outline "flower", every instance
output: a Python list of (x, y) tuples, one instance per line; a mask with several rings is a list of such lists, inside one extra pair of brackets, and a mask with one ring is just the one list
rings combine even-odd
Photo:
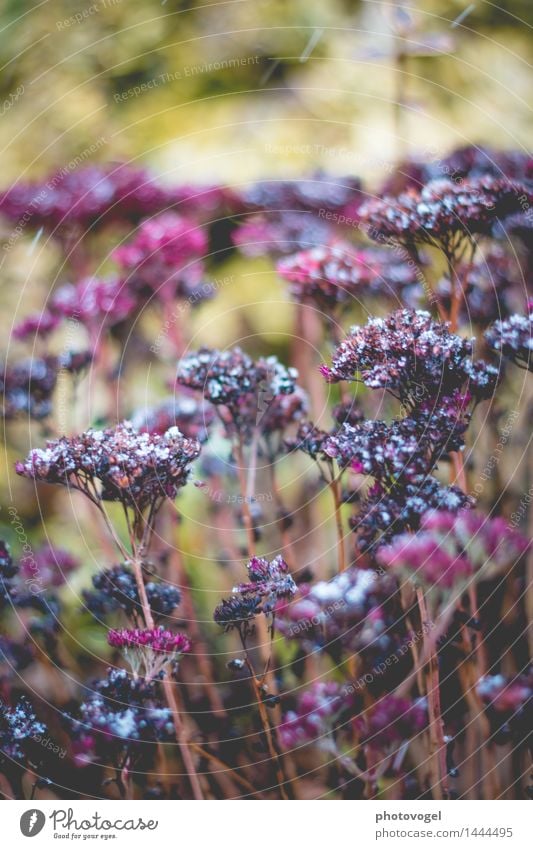
[(197, 290), (203, 273), (202, 257), (206, 254), (208, 247), (207, 235), (204, 229), (192, 221), (174, 212), (166, 212), (141, 223), (132, 241), (115, 250), (113, 257), (124, 272), (128, 272), (128, 285), (134, 292), (141, 292), (147, 289), (166, 302), (177, 296), (187, 298)]
[(161, 435), (173, 426), (177, 426), (184, 436), (190, 439), (195, 439), (202, 443), (207, 441), (211, 424), (213, 423), (215, 416), (215, 409), (210, 403), (187, 396), (167, 398), (156, 406), (135, 412), (131, 419), (133, 425), (138, 431)]
[[(122, 609), (128, 618), (139, 617), (141, 613), (141, 603), (135, 578), (130, 568), (125, 564), (120, 564), (98, 572), (92, 579), (94, 590), (83, 590), (83, 596), (85, 604), (90, 611), (98, 615), (102, 615)], [(181, 596), (178, 588), (164, 583), (150, 581), (145, 584), (146, 593), (153, 616), (169, 617), (179, 604)]]
[(343, 709), (347, 706), (348, 700), (343, 697), (342, 688), (338, 683), (331, 681), (319, 681), (314, 683), (306, 690), (300, 696), (295, 710), (288, 711), (283, 717), (279, 730), (281, 743), (284, 749), (289, 751), (316, 740), (323, 746), (327, 746), (329, 737)]
[(360, 716), (355, 719), (354, 724), (358, 732), (361, 744), (375, 750), (386, 750), (419, 735), (426, 728), (428, 720), (426, 699), (420, 698), (412, 702), (386, 694)]
[(37, 735), (43, 736), (46, 732), (46, 726), (38, 721), (31, 705), (26, 698), (22, 696), (14, 708), (2, 705), (0, 709), (0, 756), (2, 760), (24, 761), (32, 741)]
[(511, 360), (520, 367), (533, 371), (533, 300), (528, 303), (528, 314), (524, 316), (515, 314), (506, 319), (497, 321), (485, 332), (485, 339), (491, 348)]
[(456, 486), (444, 486), (435, 477), (429, 476), (420, 484), (409, 484), (399, 487), (393, 487), (390, 492), (379, 482), (375, 483), (368, 492), (357, 514), (352, 517), (350, 524), (357, 536), (357, 547), (363, 552), (373, 550), (386, 543), (406, 531), (416, 531), (429, 510), (442, 510), (454, 513), (467, 506), (472, 506), (473, 500)]
[(512, 565), (527, 551), (529, 543), (518, 533), (508, 529), (506, 521), (499, 517), (490, 518), (476, 511), (463, 510), (457, 513), (436, 510), (430, 511), (422, 518), (420, 530), (415, 534), (405, 534), (398, 536), (390, 546), (380, 548), (377, 554), (378, 561), (399, 574), (412, 579), (423, 586), (434, 587), (444, 591), (460, 588), (472, 578), (479, 580), (492, 579)]
[(162, 706), (158, 697), (155, 682), (133, 677), (124, 670), (108, 670), (106, 678), (94, 683), (92, 695), (80, 705), (78, 717), (69, 720), (69, 724), (74, 738), (78, 761), (86, 762), (96, 755), (117, 765), (123, 758), (125, 751), (132, 755), (147, 752), (146, 743), (175, 742), (175, 732), (171, 709)]
[(32, 560), (24, 558), (21, 561), (21, 575), (30, 580), (37, 580), (44, 586), (58, 587), (64, 584), (70, 573), (76, 570), (80, 564), (78, 560), (66, 550), (59, 547), (54, 547), (49, 544), (45, 544), (36, 550)]
[(326, 440), (322, 449), (325, 454), (335, 459), (341, 467), (349, 466), (358, 473), (371, 476), (390, 487), (401, 486), (406, 483), (419, 484), (432, 472), (439, 460), (451, 450), (458, 450), (463, 446), (462, 433), (447, 429), (448, 419), (444, 421), (444, 427), (436, 427), (429, 416), (429, 423), (409, 417), (389, 424), (383, 421), (370, 420), (353, 426), (345, 422), (337, 432)]
[(333, 383), (345, 380), (356, 380), (359, 374), (363, 383), (370, 388), (385, 388), (412, 407), (422, 400), (449, 397), (457, 390), (468, 391), (477, 400), (488, 398), (494, 390), (498, 375), (498, 370), (482, 361), (472, 362), (473, 342), (450, 332), (447, 323), (433, 320), (428, 311), (403, 309), (394, 312), (385, 318), (371, 318), (365, 327), (354, 326), (336, 349), (331, 367), (323, 366), (322, 371), (328, 382)]
[(310, 303), (328, 315), (339, 307), (346, 308), (370, 293), (400, 297), (402, 289), (417, 285), (417, 268), (401, 262), (390, 250), (356, 248), (346, 243), (335, 243), (330, 246), (318, 246), (279, 261), (277, 266), (278, 274), (289, 282), (289, 290), (294, 299), (303, 303)]
[(220, 415), (229, 436), (237, 434), (249, 440), (256, 427), (265, 435), (286, 426), (303, 412), (305, 397), (296, 385), (297, 371), (280, 363), (275, 355), (255, 361), (238, 347), (224, 351), (202, 348), (183, 357), (178, 363), (177, 383), (189, 388), (202, 391), (205, 399), (214, 406), (225, 408)]
[(63, 284), (52, 297), (51, 305), (55, 311), (67, 319), (74, 317), (86, 327), (94, 344), (105, 329), (111, 328), (130, 317), (137, 306), (137, 301), (128, 290), (124, 281), (117, 277), (102, 278), (96, 277), (85, 277), (76, 284)]
[(234, 587), (234, 594), (228, 599), (222, 601), (214, 611), (214, 620), (227, 631), (236, 628), (246, 634), (246, 625), (259, 614), (269, 615), (273, 613), (278, 602), (289, 599), (297, 593), (296, 585), (289, 573), (288, 566), (280, 555), (270, 561), (265, 558), (254, 557), (248, 562), (247, 567), (249, 581)]
[(190, 640), (182, 633), (174, 633), (160, 626), (155, 628), (133, 629), (111, 629), (108, 633), (108, 644), (121, 650), (131, 666), (134, 676), (141, 674), (148, 680), (155, 678), (168, 666), (177, 662), (183, 654), (190, 651)]
[(104, 431), (91, 429), (79, 436), (49, 441), (44, 449), (32, 449), (25, 461), (16, 463), (17, 473), (32, 480), (60, 484), (80, 490), (94, 501), (97, 482), (100, 487), (97, 493), (99, 499), (105, 501), (120, 501), (126, 506), (142, 511), (149, 507), (153, 510), (166, 498), (173, 499), (189, 478), (191, 462), (198, 457), (200, 450), (199, 442), (183, 436), (177, 427), (172, 427), (161, 436), (137, 432), (129, 422), (125, 422)]
[(496, 220), (521, 210), (520, 197), (532, 198), (524, 185), (505, 179), (500, 179), (489, 176), (467, 178), (458, 183), (445, 179), (437, 179), (428, 183), (419, 191), (412, 189), (396, 197), (372, 198), (363, 203), (358, 212), (370, 238), (395, 241), (410, 246), (420, 242), (439, 246), (450, 259), (455, 257), (464, 239), (474, 242), (474, 237), (480, 235), (489, 236)]
[(42, 228), (57, 235), (76, 228), (82, 231), (101, 229), (113, 222), (134, 222), (167, 207), (173, 200), (172, 193), (158, 186), (147, 172), (124, 163), (104, 166), (92, 165), (69, 170), (64, 169), (56, 174), (50, 174), (41, 181), (18, 183), (0, 195), (0, 213), (12, 222), (19, 221), (31, 211), (30, 222), (34, 229)]

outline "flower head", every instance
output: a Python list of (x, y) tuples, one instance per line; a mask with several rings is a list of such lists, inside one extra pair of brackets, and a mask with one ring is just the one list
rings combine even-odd
[(418, 699), (413, 702), (390, 695), (382, 697), (354, 721), (361, 743), (373, 749), (386, 750), (412, 738), (417, 736), (426, 728), (428, 720), (426, 699)]
[(523, 316), (515, 314), (506, 319), (497, 321), (485, 332), (485, 337), (490, 347), (511, 360), (520, 367), (533, 371), (533, 300), (528, 303), (528, 314)]
[(364, 384), (371, 388), (384, 388), (399, 396), (402, 401), (412, 406), (425, 399), (452, 395), (457, 389), (468, 390), (473, 397), (480, 399), (490, 397), (498, 377), (497, 370), (481, 361), (474, 363), (472, 359), (473, 343), (449, 331), (446, 323), (434, 321), (427, 311), (403, 309), (394, 312), (385, 318), (371, 318), (365, 327), (353, 326), (347, 337), (336, 349), (331, 367), (324, 366), (322, 370), (328, 382), (357, 379), (358, 374)]
[(401, 290), (417, 283), (416, 268), (398, 261), (389, 249), (358, 249), (348, 244), (336, 243), (330, 246), (319, 246), (296, 254), (280, 261), (277, 266), (278, 273), (289, 282), (290, 294), (299, 302), (312, 304), (327, 315), (332, 311), (348, 307), (369, 294), (379, 294), (400, 296)]
[(208, 402), (183, 395), (185, 396), (168, 398), (155, 407), (139, 410), (133, 415), (131, 420), (134, 427), (140, 432), (162, 435), (172, 427), (178, 427), (185, 437), (198, 440), (201, 444), (207, 441), (210, 429), (215, 417), (214, 407)]
[(208, 250), (207, 235), (202, 227), (174, 212), (166, 212), (141, 224), (133, 240), (117, 249), (113, 256), (123, 271), (128, 273), (128, 286), (138, 292), (147, 289), (155, 294), (163, 300), (169, 300), (176, 296), (187, 297), (196, 291), (203, 272), (201, 260)]
[(120, 649), (130, 664), (134, 675), (140, 675), (149, 680), (157, 677), (165, 667), (178, 661), (181, 655), (190, 651), (190, 642), (184, 634), (172, 632), (161, 627), (150, 629), (113, 629), (108, 632), (108, 642), (112, 647)]
[(396, 197), (386, 197), (367, 200), (360, 208), (359, 213), (371, 238), (388, 239), (410, 245), (421, 243), (437, 244), (452, 259), (463, 239), (473, 240), (478, 235), (490, 235), (496, 220), (521, 210), (520, 196), (530, 196), (524, 186), (505, 179), (499, 179), (489, 176), (464, 179), (459, 184), (443, 178), (429, 182), (419, 191), (412, 189)]
[[(125, 564), (118, 564), (108, 569), (102, 570), (92, 578), (94, 590), (84, 590), (83, 595), (85, 605), (93, 613), (100, 615), (105, 615), (120, 609), (124, 611), (127, 617), (137, 619), (141, 616), (142, 608), (137, 585), (132, 570)], [(170, 616), (179, 603), (181, 597), (179, 589), (170, 584), (152, 581), (145, 583), (146, 593), (152, 613), (156, 617), (166, 617)]]
[(271, 615), (279, 602), (292, 598), (297, 592), (296, 584), (290, 575), (288, 566), (280, 555), (270, 561), (260, 557), (254, 557), (248, 562), (247, 567), (249, 581), (235, 587), (232, 597), (222, 601), (215, 610), (213, 619), (227, 631), (233, 628), (241, 629), (253, 620), (257, 614)]
[(27, 699), (23, 697), (13, 709), (4, 705), (0, 708), (0, 757), (23, 762), (27, 753), (28, 747), (37, 735), (43, 736), (46, 732), (46, 728), (44, 724), (38, 721), (31, 705)]
[(202, 391), (205, 399), (216, 407), (222, 407), (221, 416), (229, 436), (236, 432), (248, 439), (256, 426), (262, 433), (269, 433), (297, 418), (303, 410), (304, 397), (296, 385), (297, 371), (286, 367), (274, 356), (253, 361), (239, 346), (225, 351), (220, 351), (204, 348), (183, 357), (178, 364), (177, 382), (183, 386)]
[(16, 464), (17, 473), (32, 480), (60, 484), (77, 489), (94, 498), (94, 487), (99, 484), (99, 498), (104, 501), (122, 501), (126, 507), (135, 507), (141, 512), (149, 506), (153, 508), (167, 498), (174, 499), (179, 489), (187, 482), (192, 461), (198, 457), (200, 449), (199, 442), (183, 436), (176, 426), (161, 436), (137, 432), (128, 421), (103, 431), (90, 429), (79, 436), (71, 438), (64, 437), (48, 442), (45, 449), (32, 449), (25, 461)]

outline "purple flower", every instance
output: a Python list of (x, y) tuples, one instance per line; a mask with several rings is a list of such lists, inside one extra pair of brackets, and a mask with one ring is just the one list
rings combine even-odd
[(221, 351), (204, 348), (186, 355), (178, 362), (177, 383), (189, 388), (202, 391), (206, 401), (222, 409), (220, 415), (229, 436), (237, 434), (249, 440), (253, 431), (257, 427), (264, 435), (286, 427), (303, 413), (305, 401), (302, 392), (296, 387), (297, 370), (283, 366), (274, 356), (253, 361), (239, 346), (225, 351)]
[(60, 484), (80, 490), (94, 500), (96, 493), (102, 501), (120, 501), (126, 506), (142, 511), (149, 507), (153, 510), (166, 498), (174, 499), (179, 489), (186, 484), (190, 471), (190, 464), (199, 456), (200, 448), (198, 441), (185, 438), (175, 426), (161, 436), (138, 433), (128, 421), (104, 431), (91, 429), (77, 437), (69, 438), (64, 437), (48, 442), (45, 449), (32, 449), (25, 461), (16, 464), (17, 473), (32, 480)]
[(56, 311), (67, 319), (74, 318), (86, 327), (94, 345), (104, 330), (111, 328), (130, 317), (137, 307), (137, 301), (128, 290), (124, 281), (115, 277), (108, 278), (86, 277), (76, 284), (64, 284), (52, 297), (51, 304)]
[(458, 184), (445, 179), (438, 179), (430, 182), (419, 191), (410, 190), (396, 197), (377, 198), (368, 200), (361, 206), (359, 213), (370, 238), (401, 243), (410, 246), (420, 243), (438, 245), (450, 259), (455, 257), (465, 239), (473, 242), (475, 237), (480, 235), (489, 236), (496, 221), (521, 209), (520, 197), (533, 198), (524, 186), (505, 179), (499, 179), (489, 176), (483, 176), (463, 180)]
[(291, 294), (296, 301), (313, 304), (327, 315), (338, 308), (349, 307), (370, 293), (399, 297), (402, 289), (417, 285), (417, 268), (399, 261), (389, 249), (361, 249), (341, 242), (330, 246), (315, 247), (280, 261), (277, 266), (278, 273), (289, 282)]
[(511, 360), (520, 367), (533, 371), (533, 300), (528, 303), (528, 314), (524, 316), (515, 314), (502, 321), (498, 320), (486, 331), (485, 338), (491, 348)]
[(277, 603), (291, 598), (297, 593), (297, 588), (290, 574), (286, 563), (280, 555), (270, 561), (265, 558), (254, 557), (248, 562), (247, 567), (249, 582), (238, 585), (234, 589), (234, 594), (228, 599), (222, 601), (214, 611), (214, 620), (227, 631), (236, 628), (240, 630), (253, 620), (255, 616), (261, 614), (269, 615), (274, 613)]
[(54, 547), (49, 544), (45, 544), (35, 551), (32, 561), (22, 557), (21, 564), (21, 574), (28, 579), (38, 580), (43, 586), (61, 587), (68, 579), (70, 573), (79, 568), (80, 562), (67, 551), (59, 547)]
[(515, 563), (528, 550), (528, 543), (521, 535), (508, 529), (506, 522), (500, 518), (489, 518), (478, 512), (465, 510), (458, 513), (451, 513), (443, 511), (429, 511), (422, 520), (420, 530), (415, 534), (399, 535), (390, 546), (380, 548), (377, 555), (379, 562), (404, 577), (411, 578), (421, 585), (446, 591), (460, 588), (472, 577), (481, 580), (492, 579)]
[(83, 231), (100, 229), (114, 222), (134, 222), (167, 207), (173, 200), (173, 194), (159, 187), (146, 171), (134, 168), (125, 163), (107, 166), (93, 165), (48, 175), (43, 181), (23, 183), (19, 182), (0, 196), (0, 213), (14, 223), (29, 214), (32, 229), (45, 228), (46, 232), (61, 234), (65, 231), (79, 230)]
[(322, 371), (328, 382), (360, 379), (369, 388), (385, 388), (412, 407), (424, 400), (453, 395), (456, 390), (469, 391), (471, 395), (479, 400), (490, 397), (495, 387), (498, 375), (497, 369), (480, 361), (472, 363), (473, 342), (450, 332), (446, 323), (434, 321), (429, 313), (421, 310), (402, 309), (394, 312), (385, 318), (371, 318), (365, 327), (353, 326), (347, 337), (336, 349), (331, 367), (323, 366)]
[(174, 397), (166, 399), (154, 407), (137, 411), (131, 418), (133, 426), (141, 433), (157, 434), (161, 435), (174, 426), (178, 427), (186, 438), (197, 439), (201, 444), (207, 441), (210, 429), (215, 417), (214, 407), (208, 402), (184, 395), (178, 398)]
[[(83, 590), (83, 596), (86, 607), (93, 613), (100, 616), (122, 609), (128, 618), (138, 619), (141, 615), (141, 603), (137, 584), (132, 571), (126, 564), (119, 564), (101, 571), (92, 577), (94, 590)], [(153, 616), (169, 617), (179, 603), (181, 598), (179, 589), (170, 584), (150, 581), (145, 584), (146, 593)]]
[(166, 212), (141, 224), (133, 240), (117, 249), (113, 256), (123, 271), (128, 273), (128, 286), (138, 293), (146, 289), (154, 293), (164, 301), (170, 301), (175, 297), (188, 297), (196, 291), (203, 275), (203, 266), (201, 260), (208, 250), (207, 235), (201, 226), (173, 212)]
[(36, 736), (42, 737), (46, 732), (46, 726), (38, 721), (32, 707), (27, 699), (22, 697), (15, 708), (11, 708), (2, 703), (0, 707), (0, 760), (24, 761), (28, 751), (28, 747)]
[(356, 719), (354, 723), (359, 735), (361, 744), (376, 750), (386, 750), (419, 735), (426, 728), (428, 721), (426, 699), (419, 699), (412, 702), (389, 695), (385, 695)]
[(289, 751), (314, 741), (327, 748), (330, 736), (341, 713), (348, 704), (348, 699), (343, 696), (342, 688), (338, 683), (331, 681), (319, 681), (314, 683), (306, 690), (300, 696), (295, 710), (291, 710), (284, 715), (280, 728), (280, 738), (283, 748)]

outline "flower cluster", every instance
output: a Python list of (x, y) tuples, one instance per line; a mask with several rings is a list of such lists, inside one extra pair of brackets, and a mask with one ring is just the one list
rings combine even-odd
[(299, 698), (295, 709), (287, 712), (284, 716), (280, 729), (280, 739), (283, 746), (288, 751), (296, 749), (310, 742), (316, 741), (326, 747), (335, 724), (343, 710), (347, 705), (347, 699), (343, 697), (342, 688), (338, 683), (331, 681), (319, 681), (313, 683)]
[(520, 367), (533, 371), (533, 300), (528, 303), (528, 314), (524, 316), (515, 314), (506, 319), (497, 321), (485, 332), (485, 337), (490, 347), (511, 360)]
[[(49, 441), (45, 449), (33, 449), (25, 461), (16, 464), (17, 473), (30, 479), (55, 484), (60, 484), (80, 490), (93, 499), (97, 497), (104, 501), (121, 501), (125, 506), (135, 508), (142, 512), (148, 507), (152, 508), (166, 498), (173, 499), (188, 479), (191, 462), (198, 457), (200, 449), (199, 442), (185, 438), (175, 426), (161, 436), (137, 432), (129, 422), (124, 422), (113, 429), (101, 430), (89, 430), (77, 437)], [(95, 489), (99, 482), (100, 490)]]
[(294, 299), (302, 303), (310, 303), (326, 314), (348, 307), (369, 295), (378, 294), (400, 298), (403, 290), (415, 286), (417, 282), (416, 266), (399, 261), (388, 249), (357, 249), (348, 244), (338, 243), (330, 246), (314, 247), (278, 262), (277, 269), (282, 278), (290, 282), (289, 290)]
[(108, 632), (108, 642), (112, 647), (120, 649), (130, 664), (135, 677), (142, 675), (147, 681), (159, 676), (164, 669), (178, 661), (183, 654), (190, 651), (190, 642), (186, 636), (180, 633), (176, 634), (161, 627), (146, 629), (113, 629)]
[(215, 408), (208, 402), (183, 395), (179, 397), (171, 397), (160, 402), (157, 406), (136, 411), (131, 418), (133, 426), (141, 433), (145, 433), (162, 435), (172, 427), (178, 427), (182, 434), (189, 439), (195, 439), (202, 443), (207, 441), (209, 434), (210, 428), (215, 418)]
[(161, 705), (154, 682), (148, 682), (141, 678), (134, 678), (124, 670), (109, 670), (107, 677), (97, 682), (90, 697), (80, 705), (78, 716), (69, 722), (73, 736), (78, 760), (85, 763), (97, 756), (119, 763), (127, 751), (130, 755), (146, 752), (146, 743), (175, 742), (175, 733), (171, 710)]
[(72, 353), (59, 356), (35, 357), (4, 366), (0, 373), (0, 394), (3, 398), (3, 416), (9, 420), (24, 414), (35, 420), (46, 419), (52, 412), (52, 401), (58, 375), (60, 371), (76, 376), (88, 366), (91, 361), (91, 356), (89, 352)]
[(381, 642), (380, 649), (391, 648), (392, 632), (387, 632), (387, 605), (394, 593), (394, 585), (386, 576), (382, 578), (373, 569), (351, 567), (328, 581), (321, 581), (309, 586), (300, 588), (300, 597), (282, 607), (278, 621), (278, 628), (288, 638), (295, 638), (308, 644), (309, 648), (320, 646), (333, 654), (336, 643), (340, 642), (345, 649), (359, 650), (376, 639)]
[(512, 677), (499, 674), (483, 676), (477, 683), (477, 692), (483, 704), (490, 723), (494, 742), (498, 744), (507, 744), (513, 740), (519, 744), (530, 736), (533, 718), (533, 674), (530, 668), (522, 673)]
[(21, 698), (14, 709), (2, 704), (0, 708), (0, 760), (23, 761), (27, 757), (28, 749), (33, 739), (38, 735), (43, 736), (46, 731), (45, 725), (38, 721), (32, 707), (26, 698)]
[(437, 179), (426, 184), (420, 191), (410, 190), (396, 197), (386, 197), (367, 200), (360, 208), (359, 213), (370, 237), (410, 245), (422, 242), (439, 245), (449, 258), (453, 258), (464, 239), (473, 240), (477, 235), (489, 236), (496, 221), (521, 209), (520, 197), (532, 197), (523, 185), (504, 179), (499, 179), (489, 176), (467, 178), (459, 183), (444, 179)]
[(418, 530), (423, 519), (428, 511), (439, 510), (455, 513), (463, 508), (473, 506), (473, 499), (456, 486), (444, 486), (435, 477), (429, 476), (420, 484), (407, 484), (401, 487), (394, 487), (390, 491), (378, 481), (369, 490), (357, 514), (352, 517), (350, 524), (357, 536), (357, 545), (361, 552), (373, 551), (381, 545), (391, 541), (394, 537), (405, 532)]
[(371, 318), (365, 327), (354, 326), (344, 341), (336, 348), (331, 367), (323, 366), (322, 371), (329, 383), (360, 378), (369, 388), (384, 388), (397, 395), (402, 402), (414, 407), (420, 400), (450, 396), (457, 390), (469, 391), (473, 397), (480, 400), (491, 396), (499, 374), (495, 368), (481, 361), (472, 362), (473, 342), (450, 332), (446, 323), (435, 321), (427, 311), (403, 309), (395, 311), (385, 318)]
[[(88, 610), (99, 615), (105, 615), (121, 609), (128, 618), (137, 619), (141, 616), (141, 603), (138, 589), (132, 570), (125, 564), (118, 564), (108, 569), (102, 570), (92, 578), (94, 590), (83, 590), (83, 596), (84, 602)], [(160, 617), (169, 617), (178, 605), (181, 597), (179, 589), (169, 584), (154, 581), (150, 581), (145, 584), (146, 595), (153, 615)]]
[(77, 229), (84, 231), (88, 229), (100, 229), (112, 222), (133, 223), (166, 207), (173, 201), (173, 194), (155, 184), (153, 177), (145, 171), (126, 164), (109, 166), (90, 166), (50, 175), (42, 181), (25, 183), (19, 182), (0, 196), (0, 213), (12, 222), (20, 221), (31, 210), (31, 226), (36, 229), (43, 228), (48, 232)]
[(390, 546), (380, 548), (377, 557), (381, 564), (427, 588), (435, 587), (442, 591), (457, 590), (472, 578), (479, 580), (490, 580), (512, 565), (527, 551), (528, 543), (518, 532), (509, 530), (504, 518), (489, 518), (476, 511), (465, 510), (458, 513), (439, 511), (428, 512), (421, 522), (421, 528), (415, 535), (409, 534), (398, 536)]
[(146, 290), (167, 302), (177, 296), (186, 298), (194, 293), (203, 272), (201, 260), (206, 253), (208, 245), (207, 235), (202, 227), (174, 212), (167, 212), (143, 222), (132, 240), (114, 251), (114, 258), (122, 269), (128, 276), (127, 283), (133, 290), (141, 292)]
[(355, 472), (371, 476), (390, 487), (403, 485), (407, 483), (420, 484), (434, 469), (439, 460), (450, 451), (456, 451), (463, 447), (462, 435), (459, 431), (466, 429), (466, 425), (450, 430), (446, 427), (448, 420), (443, 421), (444, 426), (440, 427), (430, 419), (431, 428), (423, 421), (409, 417), (390, 423), (377, 420), (370, 420), (354, 426), (344, 423), (340, 429), (326, 440), (322, 449), (325, 454), (335, 459), (342, 468), (350, 465)]
[(421, 698), (414, 701), (398, 698), (393, 695), (388, 695), (381, 698), (360, 716), (355, 719), (355, 724), (361, 743), (375, 750), (385, 751), (413, 738), (423, 732), (427, 726), (428, 721), (426, 700)]
[(204, 348), (186, 355), (178, 362), (177, 381), (180, 385), (203, 392), (204, 398), (213, 405), (224, 408), (220, 414), (229, 436), (238, 433), (245, 438), (249, 438), (256, 427), (265, 434), (285, 427), (303, 412), (303, 396), (296, 386), (297, 371), (281, 364), (275, 356), (254, 360), (238, 347), (224, 351)]
[(21, 575), (29, 580), (37, 578), (43, 586), (54, 587), (62, 586), (68, 579), (71, 574), (79, 568), (79, 560), (69, 552), (62, 548), (45, 544), (36, 550), (32, 560), (22, 559), (21, 564)]
[(275, 610), (277, 603), (292, 598), (297, 592), (296, 584), (290, 575), (288, 567), (282, 556), (278, 556), (271, 561), (258, 557), (253, 557), (247, 565), (249, 581), (234, 587), (234, 596), (221, 602), (214, 611), (214, 620), (227, 631), (235, 628), (242, 631), (259, 614), (271, 615)]

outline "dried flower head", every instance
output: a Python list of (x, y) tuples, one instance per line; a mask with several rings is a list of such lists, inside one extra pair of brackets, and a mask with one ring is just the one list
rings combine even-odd
[(190, 642), (186, 636), (180, 633), (176, 634), (161, 627), (150, 629), (113, 629), (108, 632), (108, 642), (112, 647), (120, 649), (131, 666), (134, 677), (141, 676), (148, 680), (157, 678), (165, 668), (177, 662), (183, 654), (190, 651)]
[(424, 516), (419, 533), (401, 535), (389, 546), (380, 548), (377, 556), (381, 563), (401, 575), (430, 588), (435, 587), (443, 591), (460, 588), (472, 578), (479, 580), (492, 579), (515, 563), (528, 550), (528, 543), (519, 533), (509, 530), (506, 522), (501, 518), (490, 518), (476, 511), (464, 510), (457, 513), (442, 511), (430, 511)]
[(482, 176), (462, 180), (459, 184), (443, 178), (429, 182), (419, 191), (412, 189), (396, 197), (375, 198), (366, 201), (358, 211), (370, 237), (404, 244), (410, 246), (420, 242), (439, 246), (449, 258), (453, 259), (462, 251), (464, 240), (473, 241), (476, 236), (489, 236), (496, 221), (521, 209), (520, 196), (531, 197), (524, 186), (514, 182), (489, 176)]
[(385, 388), (411, 407), (423, 400), (453, 395), (456, 390), (469, 391), (473, 397), (480, 400), (489, 397), (493, 391), (498, 377), (497, 369), (480, 361), (472, 362), (473, 343), (449, 331), (447, 323), (435, 321), (427, 311), (403, 309), (394, 312), (385, 318), (371, 318), (365, 327), (353, 326), (347, 337), (336, 349), (331, 367), (323, 366), (322, 371), (328, 382), (359, 379), (370, 388)]
[(278, 273), (289, 282), (291, 295), (299, 302), (312, 304), (327, 315), (352, 305), (370, 294), (389, 296), (392, 292), (396, 298), (401, 298), (403, 289), (417, 285), (417, 267), (401, 262), (390, 250), (357, 248), (348, 244), (338, 243), (330, 246), (315, 247), (280, 261), (277, 266)]
[(491, 348), (512, 360), (519, 367), (533, 371), (533, 300), (528, 303), (528, 313), (524, 316), (515, 314), (504, 320), (498, 320), (486, 331), (485, 338)]
[(280, 728), (280, 738), (283, 748), (288, 751), (296, 749), (310, 742), (317, 742), (324, 748), (329, 748), (331, 734), (342, 712), (348, 706), (348, 699), (343, 696), (342, 687), (334, 681), (319, 681), (314, 683), (299, 696), (296, 709), (287, 712), (284, 716)]
[[(220, 414), (229, 436), (238, 433), (248, 440), (255, 427), (266, 434), (291, 422), (301, 411), (303, 398), (300, 389), (291, 404), (290, 399), (297, 391), (296, 382), (297, 370), (283, 366), (274, 356), (253, 361), (239, 346), (225, 351), (221, 351), (204, 348), (183, 357), (178, 363), (177, 376), (178, 384), (203, 392), (204, 398), (213, 405), (224, 408)], [(287, 396), (287, 403), (283, 405), (283, 396)]]
[(47, 732), (44, 724), (38, 721), (31, 705), (27, 699), (23, 697), (13, 709), (3, 704), (0, 708), (0, 760), (24, 761), (28, 752), (28, 748), (36, 736), (42, 736)]
[(288, 566), (280, 555), (270, 561), (260, 557), (254, 557), (248, 562), (247, 567), (249, 581), (234, 587), (234, 595), (217, 606), (214, 613), (214, 620), (227, 631), (236, 628), (244, 634), (255, 616), (261, 614), (269, 615), (273, 613), (278, 602), (289, 599), (295, 595), (297, 591), (296, 585), (289, 572)]
[(196, 223), (173, 212), (166, 212), (141, 224), (132, 240), (115, 251), (113, 255), (122, 270), (128, 274), (128, 286), (136, 292), (142, 292), (147, 290), (167, 302), (177, 296), (187, 298), (197, 290), (203, 274), (203, 265), (201, 261), (207, 252), (208, 244), (207, 235), (204, 229)]
[(215, 418), (215, 408), (208, 402), (184, 395), (185, 396), (168, 398), (156, 406), (137, 411), (131, 418), (133, 426), (140, 432), (162, 435), (172, 427), (178, 427), (182, 434), (189, 439), (195, 439), (202, 443), (207, 441), (210, 428)]
[[(92, 578), (94, 590), (83, 590), (84, 605), (93, 613), (99, 615), (105, 615), (120, 609), (124, 611), (127, 617), (137, 620), (141, 618), (142, 607), (137, 584), (132, 571), (126, 564), (118, 564), (108, 569), (102, 570)], [(144, 585), (152, 613), (156, 617), (169, 617), (178, 605), (181, 597), (178, 588), (170, 584), (153, 581), (149, 581)]]
[(80, 490), (94, 501), (96, 497), (104, 501), (120, 501), (126, 506), (143, 512), (148, 506), (152, 511), (166, 498), (174, 499), (179, 489), (187, 482), (192, 461), (198, 457), (200, 449), (198, 441), (185, 438), (175, 426), (161, 436), (137, 432), (128, 421), (103, 431), (91, 429), (79, 436), (49, 441), (45, 449), (32, 449), (25, 461), (16, 464), (17, 473), (32, 480), (58, 484)]
[(422, 698), (411, 702), (391, 695), (385, 695), (354, 721), (361, 744), (373, 749), (385, 751), (413, 738), (420, 734), (427, 726), (428, 720), (426, 700)]

